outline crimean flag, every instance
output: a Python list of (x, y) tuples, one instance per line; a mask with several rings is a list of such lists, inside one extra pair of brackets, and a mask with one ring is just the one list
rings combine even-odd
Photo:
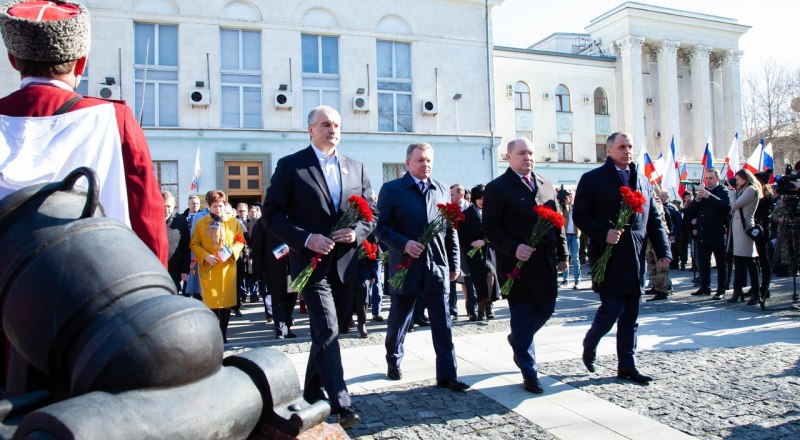
[(754, 174), (760, 170), (763, 162), (764, 140), (762, 139), (757, 147), (756, 147), (748, 158), (743, 168), (749, 171)]
[(704, 171), (708, 169), (713, 168), (713, 155), (711, 145), (711, 140), (710, 136), (709, 136), (702, 159), (702, 163)]
[(732, 143), (728, 153), (725, 159), (725, 163), (727, 167), (726, 173), (726, 177), (729, 179), (734, 177), (735, 173), (740, 169), (739, 165), (738, 144), (738, 131), (735, 135)]
[(200, 165), (199, 152), (199, 148), (198, 146), (196, 153), (194, 168), (194, 172), (191, 183), (190, 188), (193, 192), (199, 188), (199, 179), (201, 171)]

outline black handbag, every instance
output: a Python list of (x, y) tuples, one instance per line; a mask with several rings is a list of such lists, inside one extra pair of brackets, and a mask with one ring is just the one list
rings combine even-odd
[(744, 218), (743, 209), (739, 207), (740, 215), (740, 219), (744, 230), (746, 235), (755, 242), (759, 243), (764, 240), (764, 232), (762, 227), (758, 224), (754, 224), (754, 226), (748, 228), (745, 223)]

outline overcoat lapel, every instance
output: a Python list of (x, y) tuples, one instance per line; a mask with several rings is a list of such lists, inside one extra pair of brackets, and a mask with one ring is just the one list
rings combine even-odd
[(310, 175), (314, 180), (327, 201), (327, 206), (329, 214), (334, 214), (332, 198), (322, 171), (317, 157), (312, 147), (310, 145), (307, 149), (308, 153), (306, 156), (306, 160)]

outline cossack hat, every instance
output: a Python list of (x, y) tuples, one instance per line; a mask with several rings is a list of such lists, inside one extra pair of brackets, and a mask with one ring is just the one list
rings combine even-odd
[(14, 0), (0, 6), (0, 28), (8, 52), (17, 58), (30, 61), (60, 63), (78, 59), (88, 54), (90, 47), (90, 14), (84, 6), (69, 0), (46, 1), (34, 0)]

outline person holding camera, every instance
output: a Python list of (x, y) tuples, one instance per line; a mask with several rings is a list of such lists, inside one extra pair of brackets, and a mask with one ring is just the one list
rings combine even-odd
[[(761, 271), (761, 284), (759, 292), (762, 299), (769, 297), (769, 286), (771, 279), (771, 264), (767, 252), (767, 243), (771, 236), (771, 214), (774, 206), (773, 191), (768, 182), (773, 170), (769, 169), (755, 174), (757, 180), (761, 187), (762, 195), (758, 202), (754, 216), (755, 223), (761, 227), (762, 233), (758, 240), (754, 240), (758, 257), (757, 261)], [(754, 305), (759, 301), (752, 296), (747, 305)]]
[(696, 197), (690, 208), (695, 213), (691, 223), (696, 226), (697, 232), (695, 238), (697, 242), (698, 266), (700, 274), (701, 287), (691, 295), (695, 296), (710, 295), (711, 255), (713, 254), (716, 262), (717, 272), (717, 289), (714, 299), (720, 299), (724, 296), (726, 288), (727, 270), (725, 252), (726, 227), (730, 210), (729, 194), (720, 183), (719, 169), (709, 168), (704, 172), (704, 181), (705, 187), (698, 190)]
[(728, 250), (732, 250), (735, 270), (732, 297), (727, 301), (733, 303), (739, 300), (744, 300), (743, 288), (749, 272), (751, 283), (751, 289), (746, 293), (756, 300), (747, 304), (757, 304), (759, 295), (759, 279), (758, 268), (755, 261), (757, 255), (753, 238), (748, 233), (748, 229), (754, 226), (754, 215), (759, 200), (762, 196), (761, 185), (750, 171), (743, 169), (737, 172), (732, 180), (728, 182), (731, 207), (732, 218), (728, 243)]

